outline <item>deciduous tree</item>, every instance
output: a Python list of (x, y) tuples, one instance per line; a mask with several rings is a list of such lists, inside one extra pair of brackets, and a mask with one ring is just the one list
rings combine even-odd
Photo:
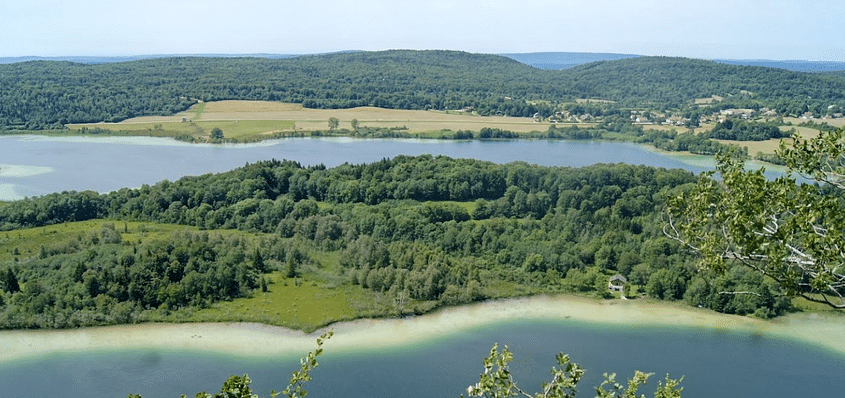
[[(717, 156), (718, 179), (713, 172), (703, 175), (692, 189), (670, 201), (666, 214), (668, 221), (664, 229), (667, 235), (682, 242), (688, 247), (701, 254), (701, 267), (723, 274), (729, 269), (729, 263), (738, 262), (776, 281), (787, 296), (803, 298), (839, 309), (845, 308), (845, 241), (845, 211), (845, 148), (843, 129), (821, 133), (816, 138), (804, 139), (796, 135), (791, 146), (783, 142), (778, 153), (790, 172), (773, 180), (766, 179), (762, 170), (747, 171), (741, 158), (728, 153)], [(816, 183), (797, 182), (792, 173), (796, 173)]]
[(218, 140), (220, 140), (224, 138), (223, 132), (220, 128), (216, 127), (215, 127), (211, 130), (210, 134), (210, 138)]

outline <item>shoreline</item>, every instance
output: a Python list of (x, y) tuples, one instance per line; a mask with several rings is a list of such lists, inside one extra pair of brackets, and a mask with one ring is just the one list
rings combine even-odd
[(630, 328), (680, 328), (692, 331), (724, 331), (807, 344), (845, 355), (845, 341), (834, 338), (845, 333), (845, 315), (833, 313), (799, 313), (767, 321), (682, 306), (678, 304), (635, 300), (627, 301), (615, 300), (601, 301), (569, 295), (563, 296), (545, 296), (500, 300), (443, 309), (423, 316), (386, 319), (363, 319), (335, 324), (310, 334), (286, 328), (254, 323), (187, 323), (183, 324), (155, 323), (96, 327), (66, 330), (22, 330), (0, 331), (0, 363), (65, 353), (123, 351), (154, 349), (181, 351), (202, 351), (249, 357), (260, 357), (284, 355), (303, 356), (315, 347), (314, 341), (319, 334), (332, 329), (336, 334), (325, 346), (329, 351), (346, 352), (382, 350), (429, 343), (449, 334), (470, 331), (475, 328), (518, 321), (570, 321), (599, 327), (625, 325)]

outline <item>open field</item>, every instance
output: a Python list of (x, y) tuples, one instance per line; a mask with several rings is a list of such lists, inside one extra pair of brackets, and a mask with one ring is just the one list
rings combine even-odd
[(80, 131), (84, 128), (91, 129), (97, 128), (111, 131), (116, 134), (139, 136), (170, 137), (178, 137), (191, 136), (194, 140), (205, 141), (209, 140), (212, 129), (217, 128), (222, 129), (225, 138), (241, 141), (257, 141), (267, 135), (271, 135), (275, 133), (292, 132), (295, 125), (294, 121), (276, 120), (215, 120), (213, 121), (188, 121), (184, 122), (178, 121), (154, 121), (146, 122), (142, 121), (114, 123), (102, 123), (67, 126), (73, 131)]
[[(781, 139), (769, 139), (771, 140), (757, 141), (744, 141), (722, 140), (715, 140), (724, 144), (731, 144), (749, 148), (748, 149), (748, 154), (752, 156), (760, 152), (764, 154), (774, 154), (779, 148)], [(799, 133), (802, 138), (807, 139), (813, 138), (818, 136), (819, 131), (815, 129), (807, 127), (789, 126), (781, 126), (781, 131), (789, 131), (794, 129)], [(792, 139), (787, 139), (788, 144)]]
[[(687, 133), (690, 129), (686, 127), (681, 126), (677, 126), (666, 124), (659, 125), (653, 124), (648, 125), (643, 125), (643, 130), (669, 131), (675, 131), (678, 133)], [(712, 126), (707, 125), (703, 125), (692, 130), (697, 134), (701, 133), (711, 130)]]
[[(308, 332), (333, 323), (352, 320), (369, 314), (376, 315), (372, 310), (368, 310), (366, 306), (371, 305), (376, 298), (374, 293), (358, 286), (335, 286), (311, 275), (295, 278), (287, 278), (278, 271), (264, 277), (269, 280), (268, 292), (256, 291), (252, 297), (217, 303), (208, 308), (194, 312), (188, 320), (192, 322), (219, 322), (223, 321), (254, 322), (285, 327)], [(165, 320), (185, 321), (179, 318)]]
[(134, 135), (171, 136), (189, 135), (198, 140), (206, 139), (214, 127), (220, 128), (226, 138), (248, 141), (270, 138), (277, 133), (293, 133), (299, 131), (328, 130), (328, 118), (338, 118), (340, 129), (352, 129), (351, 120), (358, 120), (360, 127), (407, 128), (406, 133), (421, 134), (445, 130), (464, 130), (477, 131), (485, 127), (497, 128), (517, 132), (546, 131), (551, 124), (546, 122), (535, 122), (530, 118), (523, 118), (496, 116), (479, 116), (457, 111), (427, 111), (399, 110), (365, 107), (346, 109), (308, 109), (296, 104), (261, 101), (219, 101), (197, 104), (186, 111), (173, 116), (152, 116), (133, 118), (117, 123), (72, 124), (66, 127), (74, 131), (97, 128)]
[(724, 144), (733, 145), (737, 145), (741, 148), (747, 146), (749, 155), (753, 156), (759, 152), (766, 154), (773, 154), (779, 147), (780, 143), (780, 139), (774, 139), (762, 141), (745, 141), (723, 140), (717, 140), (716, 141)]
[(809, 118), (811, 119), (783, 117), (784, 122), (789, 123), (796, 125), (807, 122), (824, 123), (837, 127), (841, 127), (845, 126), (845, 118), (826, 119), (818, 118)]

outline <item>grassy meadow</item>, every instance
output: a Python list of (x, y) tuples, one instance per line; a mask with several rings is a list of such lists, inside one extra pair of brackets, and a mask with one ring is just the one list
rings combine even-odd
[(496, 116), (478, 116), (468, 112), (396, 110), (371, 107), (363, 107), (347, 109), (308, 109), (296, 104), (261, 101), (219, 101), (197, 104), (185, 111), (172, 116), (152, 116), (133, 118), (117, 123), (70, 124), (67, 128), (74, 132), (97, 129), (107, 130), (113, 134), (167, 137), (190, 137), (199, 142), (209, 139), (211, 130), (216, 127), (222, 130), (225, 138), (241, 142), (255, 141), (308, 131), (327, 130), (329, 118), (338, 118), (340, 129), (352, 129), (352, 120), (358, 120), (360, 127), (401, 128), (408, 133), (422, 138), (440, 134), (442, 130), (468, 130), (476, 132), (485, 127), (497, 128), (522, 133), (547, 130), (551, 123), (537, 122), (530, 118), (523, 118)]

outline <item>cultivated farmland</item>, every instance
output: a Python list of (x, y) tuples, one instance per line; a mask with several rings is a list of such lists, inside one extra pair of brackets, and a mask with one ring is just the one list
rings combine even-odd
[(278, 133), (294, 133), (328, 129), (328, 120), (333, 117), (339, 119), (339, 129), (352, 129), (351, 123), (353, 119), (358, 120), (360, 127), (401, 128), (411, 134), (423, 135), (444, 130), (468, 130), (476, 132), (485, 127), (497, 128), (522, 133), (547, 130), (550, 124), (545, 122), (536, 122), (530, 118), (495, 116), (486, 117), (474, 115), (469, 112), (443, 111), (399, 110), (365, 107), (342, 109), (309, 109), (296, 104), (262, 101), (236, 101), (232, 100), (196, 104), (186, 111), (172, 116), (153, 116), (132, 118), (118, 123), (68, 124), (70, 130), (92, 129), (97, 128), (130, 135), (174, 136), (189, 135), (197, 139), (203, 139), (209, 136), (211, 129), (220, 128), (226, 138), (250, 141), (271, 137)]

